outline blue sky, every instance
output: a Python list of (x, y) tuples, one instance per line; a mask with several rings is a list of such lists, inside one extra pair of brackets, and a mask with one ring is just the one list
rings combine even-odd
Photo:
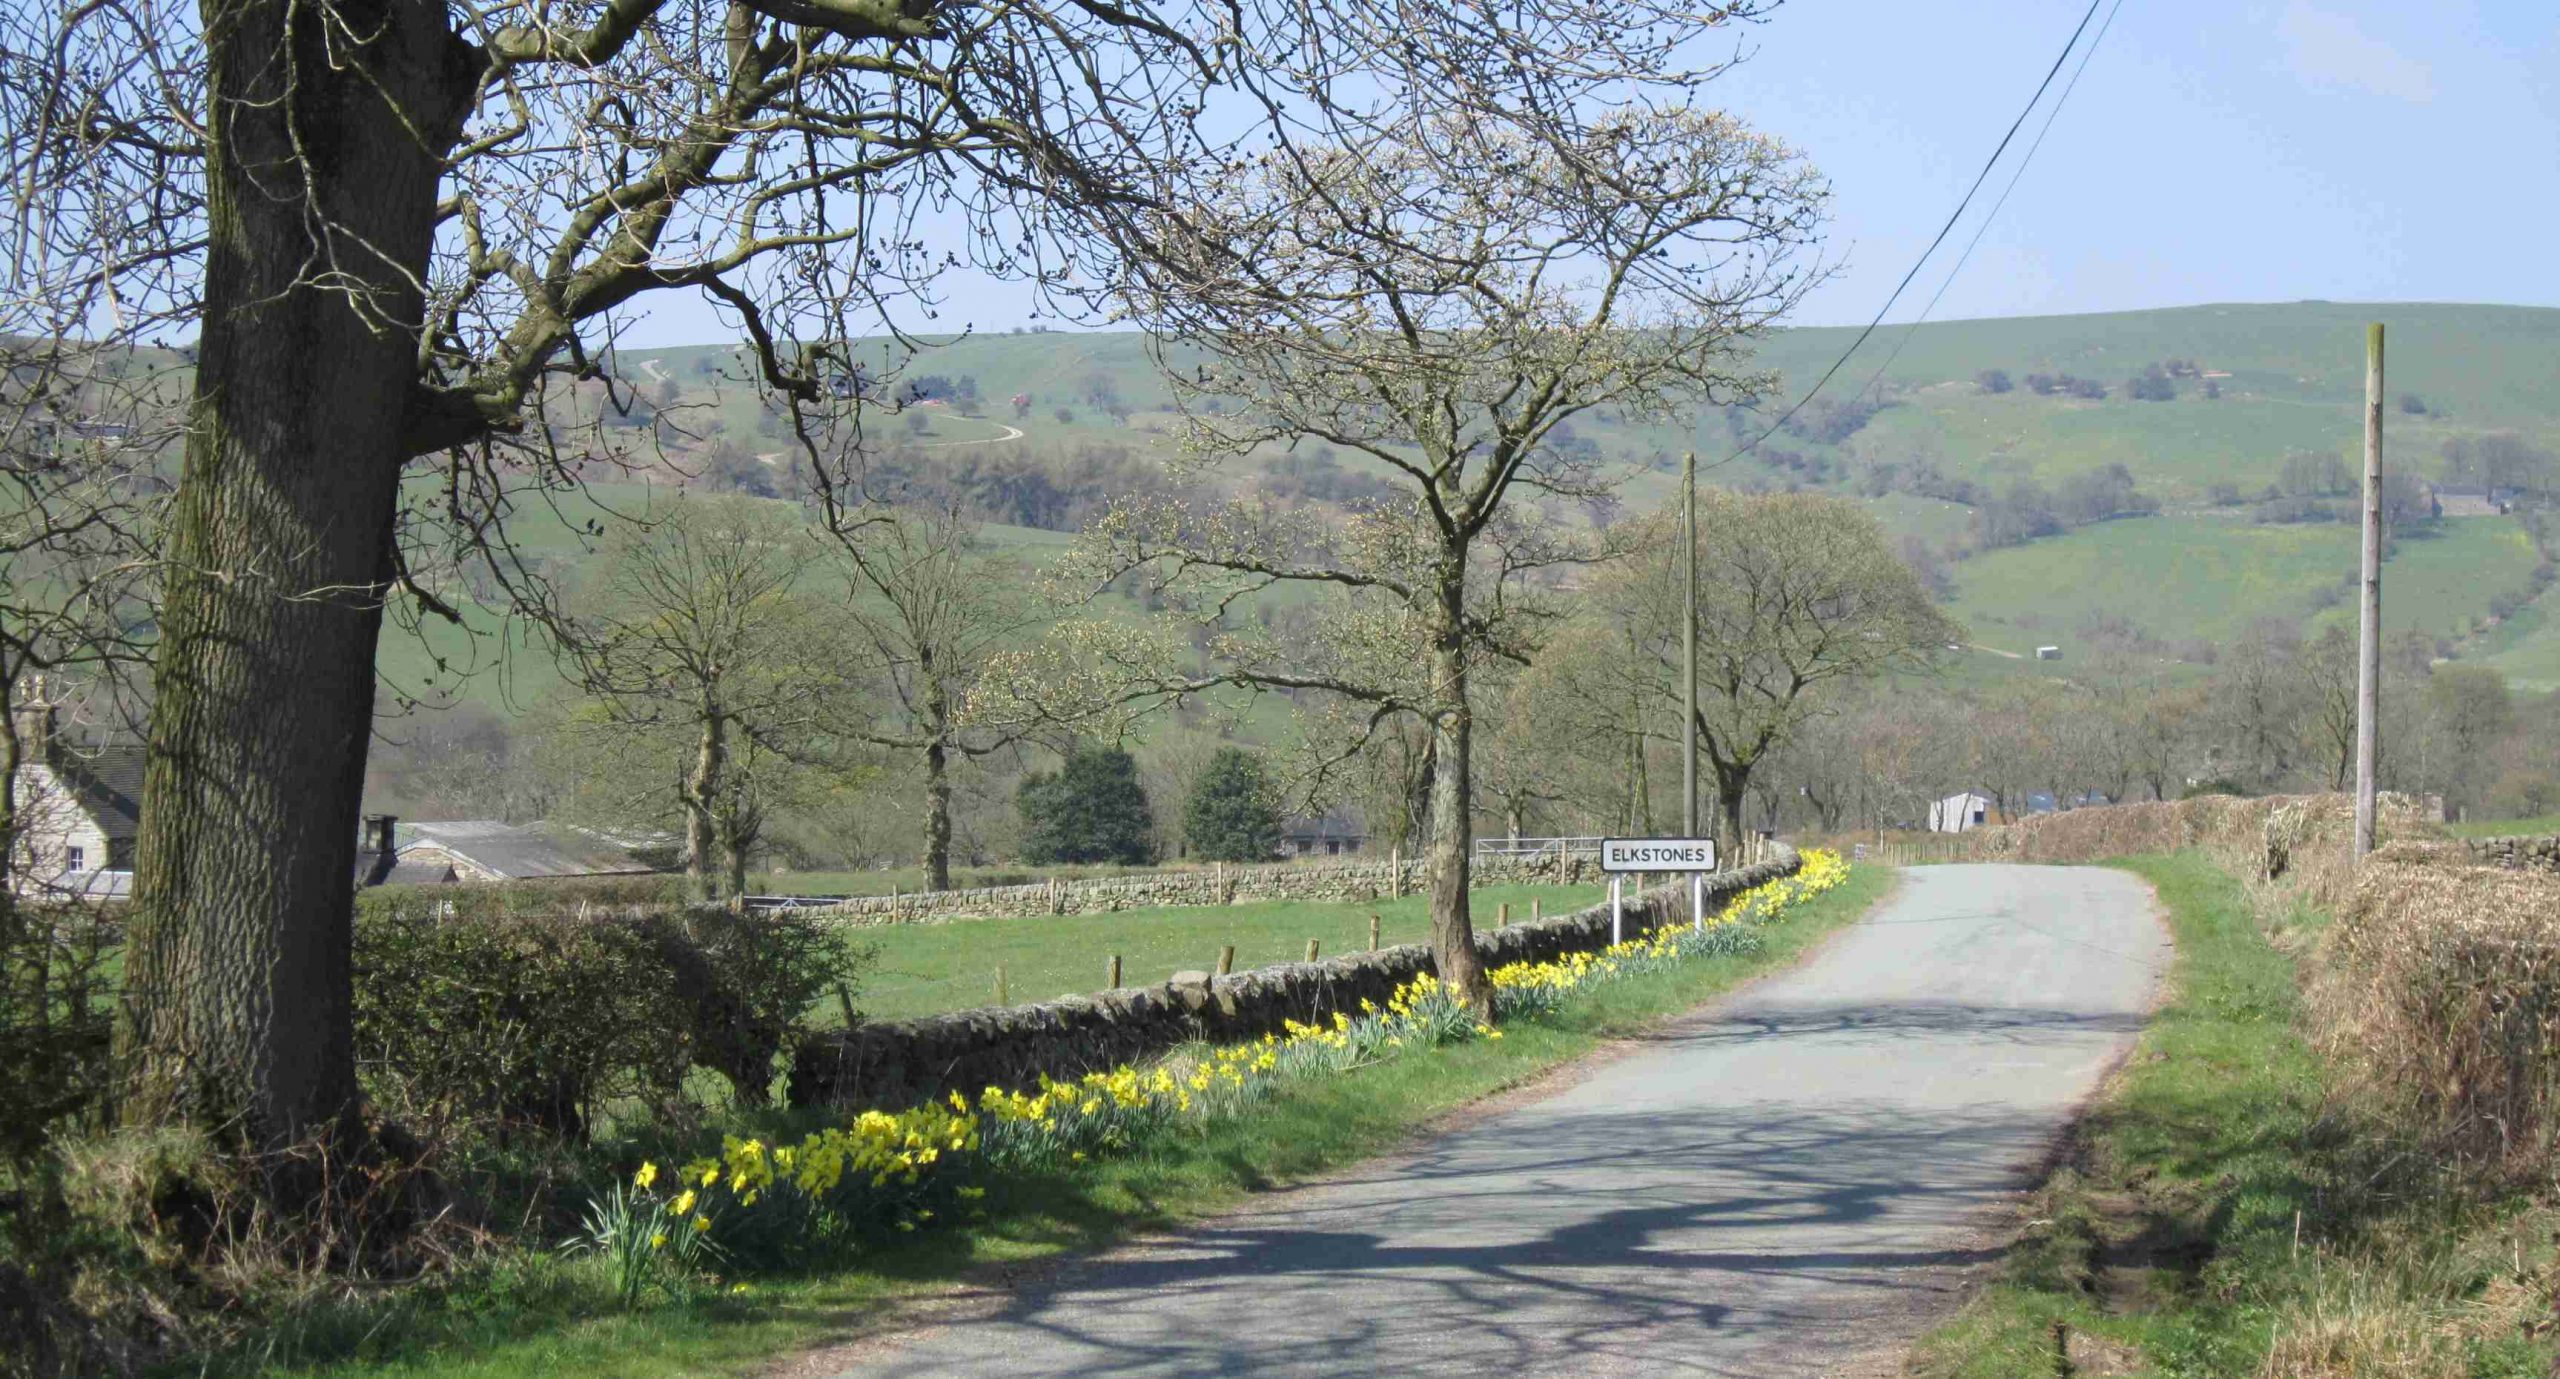
[[(2117, 310), (2219, 301), (2432, 300), (2560, 306), (2560, 6), (2518, 0), (2281, 0), (2236, 4), (2192, 0), (2127, 0), (2031, 166), (1932, 319)], [(2077, 23), (2085, 0), (1974, 0), (1935, 6), (1897, 0), (1791, 0), (1747, 36), (1752, 58), (1711, 90), (1722, 105), (1801, 149), (1832, 181), (1835, 197), (1828, 249), (1841, 271), (1806, 303), (1799, 324), (1864, 324), (1928, 242)], [(954, 279), (940, 325), (1000, 329), (1023, 323), (1032, 307), (1018, 287)], [(731, 338), (710, 311), (665, 300), (625, 340), (638, 346)], [(1968, 220), (1890, 318), (1906, 321), (1927, 301), (1974, 227)], [(2008, 181), (2005, 164), (1978, 198), (1977, 217)], [(2012, 159), (2035, 133), (2041, 114), (2021, 134)]]

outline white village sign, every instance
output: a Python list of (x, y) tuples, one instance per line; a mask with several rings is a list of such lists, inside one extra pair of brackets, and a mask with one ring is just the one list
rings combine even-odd
[(1623, 880), (1627, 873), (1691, 872), (1690, 890), (1693, 928), (1702, 929), (1704, 917), (1704, 875), (1717, 869), (1717, 852), (1714, 838), (1614, 838), (1601, 840), (1601, 867), (1611, 878), (1612, 945), (1623, 942)]

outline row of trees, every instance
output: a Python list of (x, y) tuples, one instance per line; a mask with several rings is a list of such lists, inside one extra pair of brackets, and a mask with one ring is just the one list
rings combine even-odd
[[(1399, 496), (1335, 530), (1139, 503), (1095, 526), (1088, 571), (1153, 570), (1205, 615), (1255, 587), (1291, 583), (1342, 603), (1336, 621), (1363, 634), (1304, 647), (1222, 640), (1201, 669), (1113, 663), (1107, 633), (1076, 649), (1162, 697), (1233, 685), (1328, 694), (1374, 731), (1419, 724), (1430, 734), (1434, 935), (1446, 979), (1481, 1003), (1465, 911), (1474, 675), (1529, 652), (1535, 574), (1594, 553), (1524, 510), (1524, 499), (1599, 496), (1607, 483), (1544, 445), (1556, 426), (1594, 406), (1650, 417), (1748, 398), (1764, 384), (1740, 351), (1812, 281), (1791, 259), (1816, 228), (1823, 190), (1790, 150), (1696, 104), (1699, 39), (1755, 5), (1585, 4), (947, 4), (926, 12), (825, 0), (547, 4), (245, 0), (200, 23), (153, 0), (118, 0), (0, 17), (0, 112), (16, 201), (5, 228), (7, 337), (88, 378), (152, 377), (184, 458), (166, 521), (132, 560), (149, 567), (150, 736), (121, 1034), (134, 1120), (188, 1122), (246, 1148), (372, 1140), (359, 1115), (348, 993), (350, 882), (385, 614), (459, 615), (434, 592), (439, 563), (478, 561), (631, 727), (691, 733), (688, 827), (715, 847), (735, 771), (789, 745), (741, 712), (791, 701), (703, 651), (741, 640), (786, 591), (757, 550), (669, 549), (734, 592), (661, 620), (577, 607), (532, 572), (507, 536), (513, 511), (621, 456), (645, 459), (655, 431), (550, 424), (580, 383), (620, 387), (597, 363), (635, 303), (670, 290), (702, 294), (737, 324), (805, 462), (820, 532), (850, 560), (904, 693), (883, 749), (964, 755), (947, 661), (918, 654), (962, 558), (916, 558), (864, 480), (851, 341), (932, 292), (953, 252), (1208, 351), (1176, 375), (1199, 458), (1309, 440), (1372, 454), (1398, 476)], [(969, 690), (973, 731), (1024, 734), (1059, 722), (1057, 705)], [(1140, 702), (1119, 675), (1055, 683), (1075, 713)], [(105, 641), (133, 624), (90, 603), (72, 640)], [(307, 1203), (311, 1184), (279, 1171), (274, 1201)], [(635, 561), (634, 591), (668, 582)]]

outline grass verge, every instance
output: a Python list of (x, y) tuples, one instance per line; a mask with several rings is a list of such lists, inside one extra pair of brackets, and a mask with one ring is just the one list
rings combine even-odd
[[(982, 1220), (876, 1250), (854, 1267), (755, 1281), (747, 1295), (629, 1312), (614, 1311), (593, 1265), (529, 1256), (368, 1309), (349, 1358), (320, 1367), (242, 1366), (249, 1373), (416, 1379), (513, 1379), (594, 1374), (640, 1379), (754, 1373), (784, 1354), (858, 1331), (899, 1300), (946, 1286), (971, 1270), (1045, 1260), (1220, 1210), (1255, 1192), (1342, 1167), (1401, 1145), (1442, 1116), (1673, 1016), (1795, 958), (1866, 911), (1888, 888), (1890, 871), (1859, 866), (1844, 884), (1768, 924), (1758, 952), (1708, 959), (1599, 986), (1545, 1020), (1508, 1023), (1503, 1041), (1458, 1044), (1331, 1078), (1285, 1084), (1247, 1113), (1059, 1174), (990, 1183)], [(314, 1321), (335, 1331), (358, 1324), (351, 1313)]]
[(2123, 1070), (2079, 1125), (1997, 1282), (1915, 1348), (1909, 1369), (1932, 1379), (2007, 1379), (2041, 1375), (2308, 1376), (2383, 1374), (2419, 1379), (2551, 1374), (2552, 1216), (2522, 1199), (2469, 1191), (2326, 1091), (2323, 1063), (2304, 1037), (2295, 957), (2310, 928), (2269, 941), (2240, 884), (2201, 854), (2121, 862), (2154, 884), (2179, 945), (2170, 995)]

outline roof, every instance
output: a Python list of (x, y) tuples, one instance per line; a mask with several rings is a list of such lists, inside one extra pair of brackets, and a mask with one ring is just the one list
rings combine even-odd
[(1286, 821), (1283, 827), (1283, 836), (1290, 838), (1365, 838), (1365, 821), (1349, 811), (1334, 810), (1317, 817), (1295, 816)]
[(146, 748), (139, 744), (120, 744), (100, 747), (56, 747), (47, 754), (47, 764), (68, 787), (105, 836), (111, 840), (130, 840), (137, 836)]
[(569, 825), (544, 822), (518, 825), (484, 820), (472, 821), (396, 823), (395, 840), (401, 859), (394, 872), (428, 862), (425, 857), (412, 858), (412, 853), (433, 847), (499, 879), (527, 879), (649, 873), (658, 870), (633, 855), (628, 841)]

